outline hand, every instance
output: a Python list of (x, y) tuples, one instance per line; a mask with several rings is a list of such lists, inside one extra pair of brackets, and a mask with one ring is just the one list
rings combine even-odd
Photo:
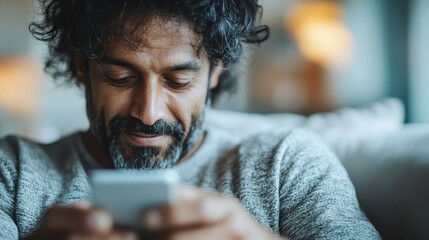
[(178, 187), (178, 200), (176, 204), (168, 206), (163, 206), (159, 208), (150, 210), (143, 215), (143, 223), (145, 227), (158, 233), (157, 237), (151, 237), (151, 239), (186, 240), (200, 240), (221, 239), (225, 240), (232, 239), (243, 239), (254, 240), (268, 239), (282, 239), (262, 227), (246, 213), (237, 199), (227, 197), (217, 194), (209, 194), (195, 188), (186, 186)]
[(113, 229), (112, 219), (110, 215), (104, 211), (98, 209), (94, 209), (85, 204), (77, 204), (79, 205), (67, 206), (56, 206), (48, 209), (41, 221), (40, 227), (25, 239), (32, 240), (38, 239), (49, 240), (59, 239), (88, 240), (106, 239), (125, 240), (137, 239), (137, 235), (133, 232), (121, 230)]

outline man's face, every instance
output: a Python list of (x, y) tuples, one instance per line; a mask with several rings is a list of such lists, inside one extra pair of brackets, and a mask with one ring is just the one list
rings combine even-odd
[(143, 31), (134, 33), (139, 35), (142, 46), (137, 49), (131, 49), (122, 42), (118, 41), (112, 41), (106, 46), (105, 53), (101, 59), (89, 61), (88, 71), (82, 77), (86, 85), (87, 109), (92, 131), (100, 144), (111, 157), (116, 168), (150, 169), (155, 168), (168, 168), (172, 166), (191, 149), (202, 136), (201, 126), (211, 77), (211, 88), (217, 83), (217, 69), (210, 75), (210, 67), (207, 55), (203, 51), (197, 54), (196, 47), (199, 41), (199, 36), (192, 31), (188, 24), (157, 19), (152, 21)]

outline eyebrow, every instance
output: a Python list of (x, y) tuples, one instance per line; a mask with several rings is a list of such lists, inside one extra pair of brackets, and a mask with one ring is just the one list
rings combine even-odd
[(109, 65), (114, 65), (126, 67), (131, 68), (136, 68), (138, 67), (134, 64), (125, 60), (124, 60), (112, 55), (103, 55), (102, 57), (96, 60), (96, 62)]
[[(197, 71), (201, 69), (201, 64), (194, 60), (190, 60), (190, 61), (162, 68), (161, 71), (162, 73), (178, 71)], [(95, 60), (98, 62), (102, 64), (114, 65), (126, 67), (134, 69), (138, 69), (139, 68), (137, 65), (125, 60), (112, 55), (105, 55), (99, 59)]]
[(166, 73), (166, 72), (183, 71), (199, 71), (197, 70), (201, 69), (201, 65), (195, 61), (194, 62), (193, 60), (188, 62), (179, 64), (172, 66), (166, 67), (161, 70), (161, 72)]

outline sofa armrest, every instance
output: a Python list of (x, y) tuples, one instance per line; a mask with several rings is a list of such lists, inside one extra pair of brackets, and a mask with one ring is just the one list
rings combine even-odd
[(355, 186), (358, 198), (362, 208), (372, 222), (380, 232), (384, 239), (426, 239), (429, 234), (429, 222), (427, 218), (429, 214), (429, 124), (426, 125), (407, 125), (400, 130), (393, 133), (383, 134), (373, 134), (357, 144), (355, 152), (348, 155), (343, 162)]

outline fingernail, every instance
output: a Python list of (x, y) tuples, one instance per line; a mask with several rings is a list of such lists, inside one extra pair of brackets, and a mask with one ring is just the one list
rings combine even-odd
[(112, 221), (109, 215), (103, 212), (93, 212), (88, 218), (87, 223), (90, 229), (94, 230), (95, 231), (104, 231), (109, 230), (112, 224)]
[(161, 215), (158, 211), (154, 210), (149, 210), (145, 215), (145, 219), (144, 221), (147, 226), (151, 228), (156, 228), (160, 226), (162, 220)]

